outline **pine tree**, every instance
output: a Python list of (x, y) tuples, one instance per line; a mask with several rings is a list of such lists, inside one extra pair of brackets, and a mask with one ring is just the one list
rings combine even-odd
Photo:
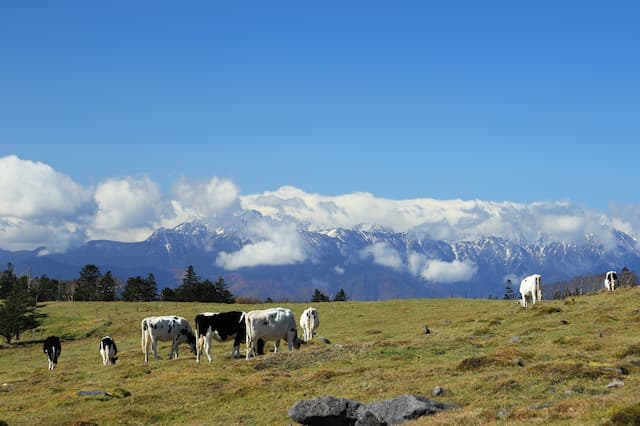
[(99, 268), (93, 264), (88, 264), (80, 271), (80, 275), (74, 295), (74, 300), (87, 301), (93, 301), (98, 300), (98, 286), (101, 275)]
[(107, 271), (104, 276), (102, 276), (98, 282), (97, 295), (97, 300), (102, 301), (111, 301), (115, 300), (115, 296), (117, 287), (117, 283), (112, 275), (111, 271)]
[(149, 273), (146, 279), (143, 280), (142, 285), (140, 290), (141, 294), (141, 300), (146, 301), (150, 301), (155, 300), (158, 293), (157, 290), (157, 285), (156, 280), (154, 274)]
[(312, 302), (327, 302), (331, 299), (327, 296), (318, 289), (316, 288), (314, 291), (311, 301)]
[(142, 291), (143, 279), (139, 275), (137, 276), (128, 278), (125, 285), (122, 296), (124, 301), (142, 301)]
[(334, 301), (347, 301), (348, 299), (344, 290), (345, 289), (340, 289), (336, 294), (334, 298)]
[(3, 286), (8, 284), (10, 287), (4, 301), (0, 306), (0, 334), (5, 338), (7, 343), (11, 343), (13, 337), (19, 338), (21, 332), (27, 330), (32, 329), (38, 326), (41, 316), (36, 311), (36, 306), (35, 297), (28, 289), (27, 277), (16, 278), (11, 267), (11, 274), (15, 279), (11, 282), (7, 280), (3, 282)]
[(175, 300), (180, 301), (193, 301), (198, 300), (198, 293), (202, 291), (199, 288), (201, 283), (200, 278), (196, 273), (192, 265), (189, 265), (187, 268), (183, 277), (182, 283), (175, 291)]
[(216, 302), (221, 303), (226, 303), (228, 304), (235, 303), (235, 299), (231, 292), (228, 289), (223, 277), (219, 275), (219, 277), (215, 284), (216, 298)]

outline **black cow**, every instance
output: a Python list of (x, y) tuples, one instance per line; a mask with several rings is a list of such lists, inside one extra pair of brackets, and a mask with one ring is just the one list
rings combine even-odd
[(48, 360), (49, 370), (52, 370), (56, 367), (58, 358), (61, 352), (61, 345), (59, 337), (55, 336), (50, 336), (46, 338), (43, 347), (43, 353), (47, 354)]
[[(220, 313), (204, 313), (196, 315), (195, 320), (197, 346), (196, 361), (200, 363), (200, 356), (203, 350), (208, 358), (209, 362), (213, 362), (210, 351), (210, 345), (212, 337), (220, 341), (225, 341), (231, 337), (234, 337), (233, 349), (231, 353), (231, 357), (241, 357), (239, 344), (246, 341), (246, 329), (243, 312), (233, 311)], [(263, 354), (264, 342), (259, 342), (258, 354)]]

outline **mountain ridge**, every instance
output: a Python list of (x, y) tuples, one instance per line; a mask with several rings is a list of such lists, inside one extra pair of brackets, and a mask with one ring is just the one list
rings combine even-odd
[[(64, 253), (45, 254), (43, 248), (13, 252), (0, 249), (0, 262), (13, 263), (17, 272), (30, 271), (32, 275), (44, 275), (60, 279), (75, 279), (85, 264), (96, 264), (103, 273), (109, 270), (124, 282), (129, 276), (155, 274), (159, 288), (177, 287), (187, 266), (192, 265), (200, 276), (208, 278), (223, 276), (233, 294), (264, 299), (308, 300), (316, 287), (330, 296), (343, 288), (353, 300), (370, 300), (417, 297), (502, 297), (506, 280), (510, 279), (515, 283), (529, 273), (542, 273), (544, 283), (551, 283), (583, 274), (591, 274), (624, 267), (635, 269), (640, 268), (640, 248), (637, 241), (619, 230), (613, 234), (614, 244), (608, 248), (587, 238), (583, 244), (540, 240), (529, 244), (521, 244), (499, 237), (480, 237), (474, 240), (448, 241), (417, 237), (414, 233), (361, 227), (352, 229), (336, 228), (311, 231), (300, 225), (283, 229), (272, 235), (251, 232), (251, 218), (243, 218), (239, 226), (213, 227), (201, 222), (185, 222), (173, 228), (159, 228), (143, 241), (129, 242), (94, 240)], [(235, 260), (262, 250), (268, 254), (289, 250), (297, 254), (290, 259), (285, 258), (231, 268), (225, 266), (223, 260), (233, 255)]]

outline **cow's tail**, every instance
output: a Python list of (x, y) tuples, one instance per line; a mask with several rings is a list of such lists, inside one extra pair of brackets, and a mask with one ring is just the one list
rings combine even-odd
[(243, 312), (240, 319), (244, 318), (245, 323), (246, 341), (246, 359), (249, 360), (251, 354), (256, 355), (253, 349), (253, 334), (251, 321), (251, 317), (247, 315)]

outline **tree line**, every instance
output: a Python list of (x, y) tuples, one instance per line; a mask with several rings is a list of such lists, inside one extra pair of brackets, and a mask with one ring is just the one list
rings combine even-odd
[[(63, 281), (44, 276), (32, 278), (30, 275), (18, 277), (12, 264), (9, 263), (0, 276), (0, 334), (9, 344), (14, 338), (19, 339), (21, 332), (39, 327), (43, 315), (36, 311), (39, 302), (50, 301), (109, 301), (120, 300), (134, 302), (145, 302), (157, 300), (169, 301), (216, 303), (236, 303), (236, 299), (221, 276), (214, 282), (208, 279), (202, 279), (195, 271), (191, 264), (186, 268), (180, 285), (176, 288), (163, 288), (160, 293), (153, 273), (149, 273), (146, 277), (136, 276), (128, 278), (124, 284), (108, 270), (104, 275), (96, 265), (89, 264), (81, 268), (78, 279)], [(310, 302), (328, 302), (332, 300), (319, 290), (315, 289)], [(332, 301), (344, 301), (349, 300), (344, 290), (340, 289)], [(274, 303), (270, 297), (264, 303)]]

